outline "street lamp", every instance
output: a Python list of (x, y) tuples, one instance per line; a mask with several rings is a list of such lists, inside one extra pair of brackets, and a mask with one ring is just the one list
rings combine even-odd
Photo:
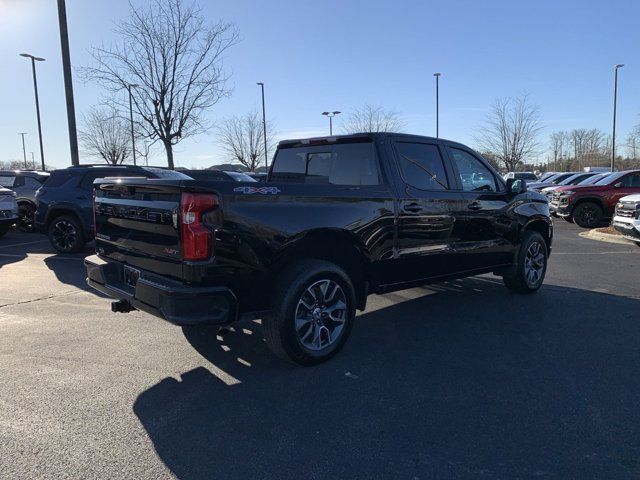
[(132, 94), (131, 89), (140, 85), (136, 84), (127, 84), (127, 88), (129, 97), (130, 121), (131, 132), (131, 136), (133, 152), (133, 162), (135, 167), (136, 163), (136, 153), (135, 145), (134, 126), (133, 116), (132, 103)]
[(613, 112), (613, 119), (612, 142), (611, 170), (612, 173), (614, 171), (615, 155), (615, 145), (616, 123), (617, 94), (618, 73), (618, 69), (624, 67), (624, 64), (616, 64), (614, 68), (614, 89)]
[(33, 81), (34, 85), (35, 100), (37, 119), (38, 132), (39, 136), (39, 140), (41, 159), (42, 171), (46, 170), (45, 169), (45, 164), (43, 148), (43, 144), (41, 128), (41, 120), (40, 115), (39, 102), (36, 73), (35, 62), (45, 61), (45, 58), (37, 57), (27, 53), (21, 53), (20, 56), (31, 59)]
[(267, 144), (266, 121), (265, 101), (264, 90), (264, 82), (256, 82), (261, 88), (262, 105), (263, 127), (264, 154), (265, 160), (265, 167), (268, 174), (268, 148)]
[(437, 72), (433, 74), (436, 79), (436, 138), (439, 138), (439, 78), (441, 75), (441, 73)]
[(23, 155), (25, 169), (27, 169), (27, 164), (26, 153), (24, 135), (28, 134), (25, 132), (20, 132), (17, 134), (21, 135), (22, 139)]
[(340, 111), (335, 111), (331, 112), (325, 111), (326, 112), (322, 112), (322, 115), (326, 116), (329, 118), (330, 128), (330, 136), (332, 136), (332, 118), (337, 115), (341, 113)]

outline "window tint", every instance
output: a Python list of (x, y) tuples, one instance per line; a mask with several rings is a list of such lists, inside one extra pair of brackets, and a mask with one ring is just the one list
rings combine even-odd
[(42, 185), (39, 181), (34, 178), (30, 177), (22, 177), (24, 178), (25, 186), (30, 189), (37, 189), (41, 187)]
[(624, 187), (640, 187), (640, 174), (630, 174), (625, 177), (621, 180), (623, 188)]
[(497, 192), (498, 188), (494, 177), (491, 171), (478, 159), (466, 151), (454, 148), (449, 148), (450, 153), (457, 167), (461, 180), (464, 191), (476, 191)]
[(14, 186), (14, 182), (16, 177), (12, 176), (0, 176), (0, 186), (3, 187), (7, 188), (11, 188)]
[[(53, 172), (45, 182), (46, 187), (58, 187), (66, 183), (73, 175), (73, 169), (69, 170), (63, 169), (65, 170), (58, 170)], [(80, 177), (76, 177), (76, 185), (77, 183), (77, 179)]]
[(275, 159), (272, 172), (272, 181), (304, 183), (314, 183), (338, 185), (378, 185), (380, 182), (374, 143), (359, 143), (337, 144), (311, 147), (296, 147), (279, 149)]
[(403, 142), (395, 142), (402, 177), (406, 184), (419, 189), (426, 190), (444, 190), (449, 189), (449, 185), (445, 170), (444, 164), (437, 145), (430, 144)]

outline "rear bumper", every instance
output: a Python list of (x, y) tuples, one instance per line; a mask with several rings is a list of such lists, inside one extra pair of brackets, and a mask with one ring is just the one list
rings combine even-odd
[(232, 291), (225, 287), (218, 286), (210, 287), (193, 287), (142, 270), (134, 288), (124, 282), (124, 264), (111, 260), (107, 261), (95, 254), (85, 259), (88, 285), (114, 299), (126, 301), (134, 307), (178, 325), (212, 325), (229, 323), (236, 320), (238, 315), (238, 306), (236, 298)]

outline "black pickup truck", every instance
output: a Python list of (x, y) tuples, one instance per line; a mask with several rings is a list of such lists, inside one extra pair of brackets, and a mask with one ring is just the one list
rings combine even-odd
[(504, 181), (481, 156), (460, 143), (413, 135), (379, 133), (328, 137), (280, 142), (266, 183), (126, 178), (95, 180), (95, 215), (97, 255), (85, 259), (89, 285), (116, 299), (111, 308), (119, 313), (138, 308), (178, 325), (223, 325), (243, 317), (261, 318), (266, 342), (278, 356), (302, 365), (313, 365), (329, 359), (344, 345), (352, 327), (356, 309), (364, 309), (368, 295), (451, 279), (492, 272), (503, 277), (506, 287), (522, 294), (536, 291), (543, 282), (552, 241), (552, 224), (545, 196), (527, 190), (524, 179)]

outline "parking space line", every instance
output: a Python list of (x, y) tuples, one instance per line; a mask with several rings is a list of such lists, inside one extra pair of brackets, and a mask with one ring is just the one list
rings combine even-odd
[(49, 242), (49, 240), (48, 239), (45, 239), (36, 241), (28, 242), (24, 242), (15, 244), (5, 245), (0, 246), (0, 249), (8, 248), (26, 245), (41, 243)]

